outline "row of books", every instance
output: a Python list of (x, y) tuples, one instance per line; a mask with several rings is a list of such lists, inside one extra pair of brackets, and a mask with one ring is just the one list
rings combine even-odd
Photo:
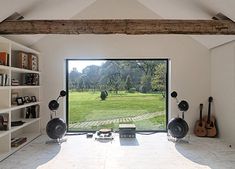
[(0, 65), (10, 66), (9, 65), (9, 54), (6, 52), (0, 52)]
[(27, 137), (23, 137), (19, 138), (12, 138), (11, 141), (11, 147), (17, 147), (26, 142), (27, 141)]
[(0, 86), (9, 86), (9, 75), (7, 74), (0, 74)]

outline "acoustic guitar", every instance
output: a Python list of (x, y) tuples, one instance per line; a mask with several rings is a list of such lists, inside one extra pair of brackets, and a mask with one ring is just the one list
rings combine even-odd
[(196, 121), (194, 130), (194, 134), (197, 136), (202, 137), (207, 136), (206, 124), (204, 120), (203, 122), (202, 115), (203, 104), (200, 104), (200, 119)]
[(210, 137), (215, 137), (217, 135), (217, 131), (215, 123), (216, 121), (215, 117), (211, 115), (211, 103), (213, 100), (212, 96), (211, 98), (210, 96), (208, 100), (209, 102), (208, 111), (208, 115), (203, 118), (203, 119), (206, 123), (207, 136)]

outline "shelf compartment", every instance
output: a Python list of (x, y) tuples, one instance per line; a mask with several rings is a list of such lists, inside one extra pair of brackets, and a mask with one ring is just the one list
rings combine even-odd
[(3, 65), (0, 65), (0, 69), (3, 70), (9, 71), (11, 68), (11, 67)]
[(6, 112), (10, 111), (10, 108), (1, 108), (0, 110), (0, 114), (4, 113), (8, 113)]
[(1, 137), (0, 142), (3, 136), (4, 138), (4, 136), (9, 134), (10, 132), (10, 130), (6, 130), (8, 131), (0, 131), (0, 139)]
[[(0, 152), (0, 162), (9, 156), (23, 147), (35, 139), (41, 135), (41, 133), (39, 132), (37, 133), (24, 133), (18, 136), (19, 137), (27, 137), (27, 141), (19, 146), (17, 147), (15, 147), (11, 148), (9, 144), (9, 147), (8, 145), (6, 146), (8, 150), (9, 151), (6, 151)], [(7, 142), (10, 142), (10, 137), (9, 135), (9, 141)]]
[(10, 139), (10, 133), (8, 132), (7, 134), (1, 137), (0, 142), (0, 146), (1, 144), (0, 149), (0, 161), (7, 157), (8, 155), (9, 157), (9, 152), (11, 149), (10, 145), (8, 144)]
[(24, 73), (35, 73), (39, 74), (42, 72), (30, 70), (28, 69), (24, 69), (15, 67), (11, 67), (11, 71), (13, 72)]
[(40, 88), (40, 86), (35, 86), (37, 85), (33, 86), (28, 86), (30, 85), (26, 86), (28, 85), (24, 86), (20, 85), (21, 86), (11, 86), (11, 89), (25, 89), (36, 88)]
[(9, 86), (0, 86), (0, 90), (8, 90), (12, 88)]
[(32, 141), (41, 135), (41, 133), (39, 132), (37, 133), (24, 133), (17, 136), (18, 137), (27, 137), (27, 141), (26, 142), (22, 144), (17, 147), (11, 147), (11, 149), (9, 153), (10, 154), (11, 154), (22, 148), (24, 146)]
[(0, 111), (3, 109), (5, 109), (9, 107), (10, 106), (9, 102), (10, 104), (10, 90), (1, 90), (0, 95), (1, 100), (0, 103)]
[(15, 120), (18, 121), (23, 120), (21, 121), (25, 122), (23, 125), (11, 127), (10, 131), (13, 132), (14, 132), (27, 126), (32, 124), (36, 122), (39, 122), (40, 120), (40, 118), (36, 118), (26, 119), (22, 118), (22, 119)]
[(23, 108), (35, 105), (40, 104), (40, 102), (34, 102), (32, 103), (28, 103), (23, 105), (17, 106), (12, 106), (10, 109), (11, 111)]

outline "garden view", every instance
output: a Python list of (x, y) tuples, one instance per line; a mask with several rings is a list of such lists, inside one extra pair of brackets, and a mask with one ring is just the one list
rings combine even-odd
[(167, 60), (99, 60), (95, 61), (85, 60), (68, 60), (68, 67), (69, 71), (68, 78), (68, 84), (69, 92), (68, 105), (69, 109), (68, 113), (69, 131), (83, 131), (98, 130), (102, 128), (110, 128), (117, 130), (120, 123), (134, 123), (138, 130), (166, 130), (166, 104), (167, 72)]

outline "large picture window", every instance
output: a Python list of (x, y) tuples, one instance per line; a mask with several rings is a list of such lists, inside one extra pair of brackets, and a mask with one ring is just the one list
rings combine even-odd
[(67, 71), (66, 80), (68, 94), (67, 101), (67, 117), (68, 131), (95, 131), (104, 128), (111, 128), (114, 130), (118, 130), (118, 125), (123, 123), (127, 124), (131, 123), (135, 124), (138, 131), (166, 131), (166, 127), (168, 114), (168, 109), (167, 105), (168, 97), (168, 60), (164, 59), (144, 59), (140, 60), (132, 59), (98, 60), (68, 60), (66, 62), (66, 67)]

